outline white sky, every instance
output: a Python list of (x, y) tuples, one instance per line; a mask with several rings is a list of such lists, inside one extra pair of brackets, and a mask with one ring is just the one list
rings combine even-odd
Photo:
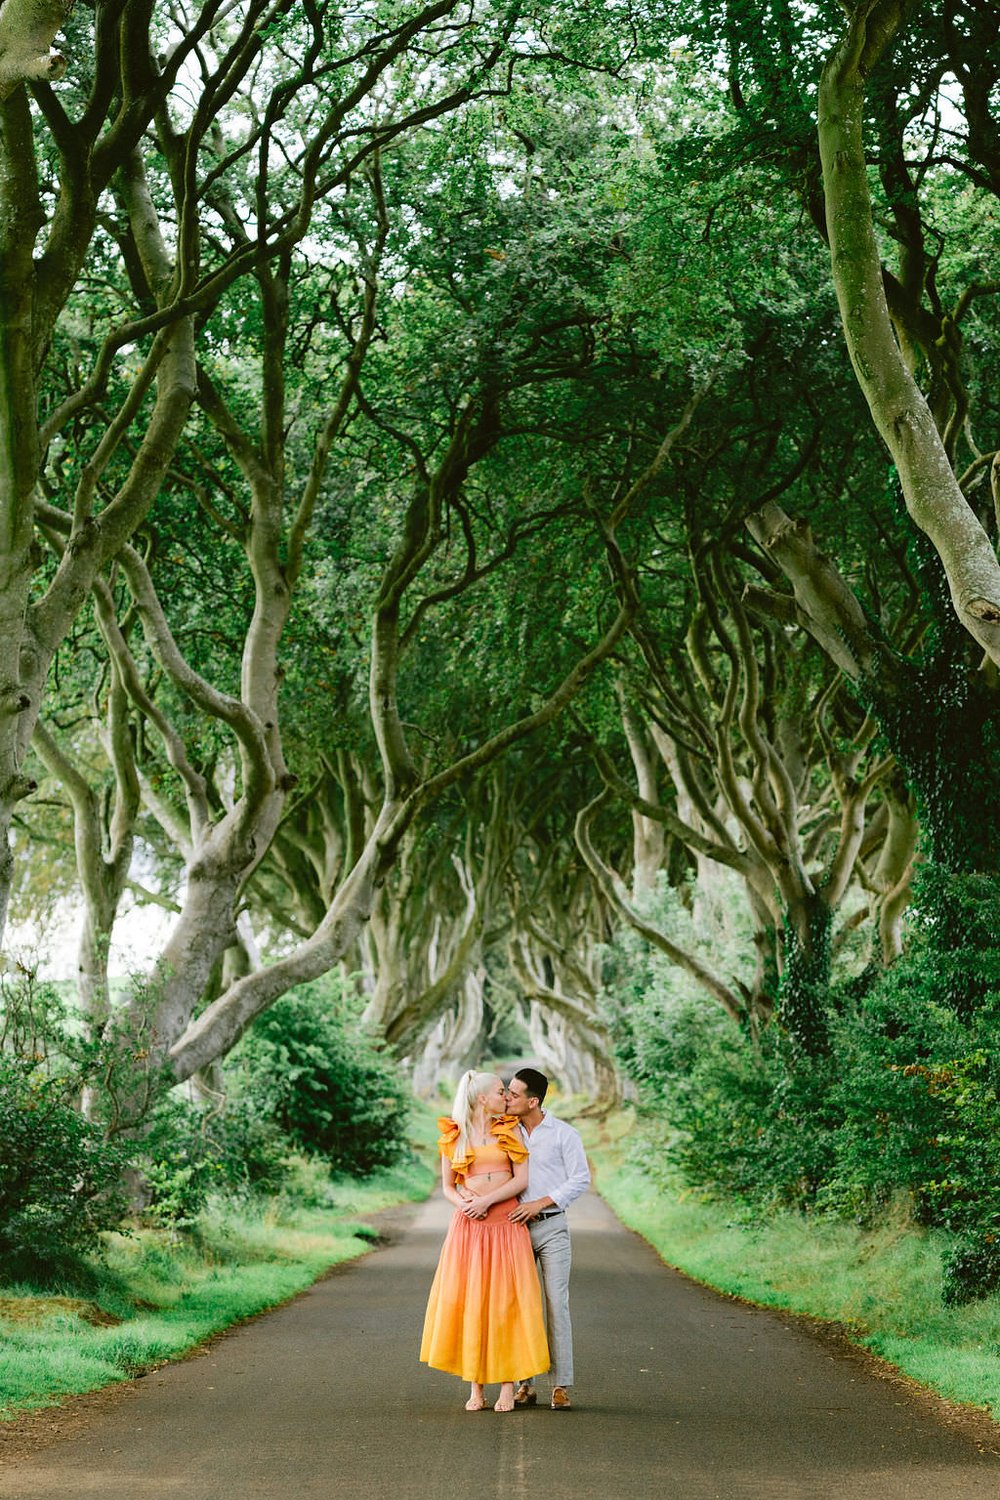
[[(65, 902), (57, 908), (51, 923), (42, 929), (32, 923), (10, 924), (4, 947), (9, 958), (37, 970), (39, 977), (52, 980), (73, 980), (76, 974), (76, 955), (83, 914), (82, 907), (74, 902)], [(121, 978), (135, 972), (147, 972), (153, 955), (160, 952), (175, 915), (153, 904), (124, 904), (116, 924), (110, 952), (109, 973), (112, 978)]]

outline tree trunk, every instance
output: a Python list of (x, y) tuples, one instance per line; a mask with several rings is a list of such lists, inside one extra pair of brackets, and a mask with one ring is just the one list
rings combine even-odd
[(831, 973), (831, 908), (818, 892), (804, 898), (788, 911), (780, 945), (781, 966), (776, 1017), (788, 1035), (795, 1053), (803, 1059), (818, 1058), (829, 1051), (829, 997)]
[[(632, 891), (633, 899), (645, 892), (655, 890), (658, 875), (663, 864), (665, 848), (665, 832), (663, 824), (649, 818), (633, 809), (633, 858)], [(649, 803), (658, 803), (657, 770), (655, 754), (648, 743), (644, 726), (640, 717), (622, 697), (622, 723), (633, 764), (639, 796)]]
[(862, 4), (853, 11), (847, 31), (823, 68), (818, 97), (818, 130), (833, 278), (850, 358), (876, 427), (893, 458), (909, 515), (930, 540), (944, 566), (956, 616), (994, 663), (1000, 664), (1000, 566), (993, 545), (961, 490), (933, 416), (900, 351), (889, 316), (873, 219), (863, 135), (866, 79), (891, 42), (906, 10), (905, 0), (884, 0), (879, 4)]
[(32, 705), (22, 687), (25, 664), (21, 659), (32, 572), (34, 493), (38, 470), (37, 403), (32, 343), (33, 241), (44, 219), (35, 181), (31, 113), (23, 88), (0, 103), (0, 664), (0, 944), (4, 935), (13, 871), (10, 831), (14, 808), (35, 787), (22, 771), (26, 743), (19, 716)]
[(418, 1095), (431, 1098), (443, 1081), (450, 1086), (467, 1068), (478, 1065), (482, 1057), (484, 1022), (484, 993), (485, 971), (480, 965), (467, 973), (455, 1008), (440, 1018), (420, 1044), (420, 1053), (412, 1062), (411, 1084)]

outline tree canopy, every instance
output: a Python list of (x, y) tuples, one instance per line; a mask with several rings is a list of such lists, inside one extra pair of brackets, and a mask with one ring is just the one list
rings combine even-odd
[[(945, 975), (929, 999), (967, 1022), (990, 1004), (999, 822), (996, 702), (1000, 661), (997, 202), (1000, 180), (995, 5), (783, 5), (662, 0), (602, 7), (513, 3), (206, 4), (163, 11), (122, 0), (24, 18), (8, 0), (0, 42), (1, 514), (0, 911), (71, 901), (81, 912), (77, 1002), (95, 1045), (112, 1037), (138, 1064), (115, 1128), (136, 1128), (155, 1093), (212, 1071), (278, 998), (334, 969), (355, 977), (368, 1025), (424, 1079), (460, 1066), (510, 1023), (570, 1086), (613, 1095), (622, 1078), (607, 977), (633, 941), (657, 952), (761, 1059), (780, 1037), (788, 1077), (838, 1053), (847, 1003), (885, 993), (929, 942)], [(110, 985), (108, 956), (125, 899), (154, 901), (172, 912), (170, 935), (122, 994)]]

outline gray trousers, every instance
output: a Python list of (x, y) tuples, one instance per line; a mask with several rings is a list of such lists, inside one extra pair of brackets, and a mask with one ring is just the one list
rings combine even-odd
[(566, 1214), (562, 1213), (549, 1218), (529, 1222), (529, 1230), (542, 1288), (553, 1386), (571, 1386), (574, 1379), (572, 1333), (569, 1305), (569, 1286), (571, 1262), (571, 1242)]

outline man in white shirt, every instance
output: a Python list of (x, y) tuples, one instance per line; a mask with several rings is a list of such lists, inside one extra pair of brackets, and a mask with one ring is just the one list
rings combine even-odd
[[(590, 1185), (590, 1173), (579, 1131), (541, 1108), (549, 1084), (546, 1076), (528, 1066), (515, 1072), (506, 1092), (507, 1111), (517, 1119), (520, 1132), (530, 1151), (527, 1197), (509, 1212), (510, 1221), (528, 1223), (544, 1296), (553, 1385), (550, 1404), (552, 1410), (570, 1410), (571, 1402), (567, 1392), (574, 1379), (572, 1337), (569, 1304), (571, 1248), (566, 1208)], [(534, 1405), (537, 1398), (530, 1378), (521, 1381), (515, 1394), (516, 1406)]]

